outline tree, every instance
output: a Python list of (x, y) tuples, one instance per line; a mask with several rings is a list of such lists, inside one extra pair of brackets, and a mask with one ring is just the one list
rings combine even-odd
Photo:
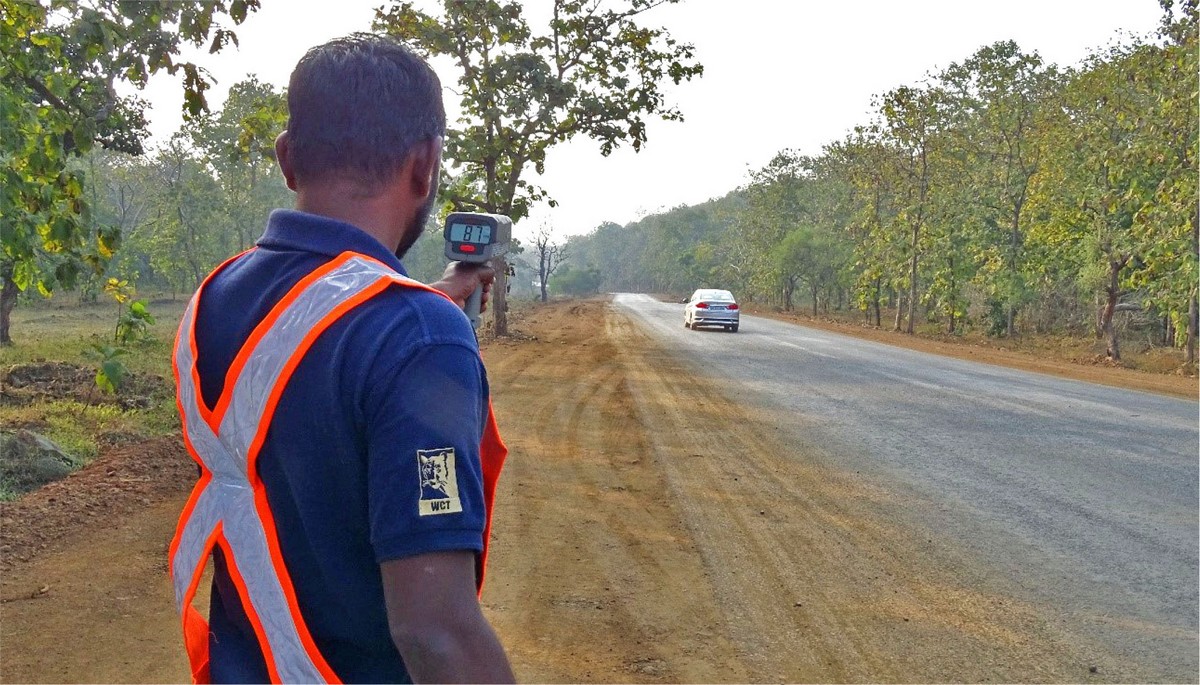
[(566, 243), (571, 255), (570, 264), (563, 267), (579, 269), (588, 266), (596, 266), (603, 280), (599, 286), (611, 290), (641, 290), (640, 281), (650, 274), (642, 269), (642, 257), (646, 251), (645, 247), (647, 238), (646, 232), (633, 230), (612, 222), (604, 222), (587, 235), (570, 237)]
[(150, 264), (158, 273), (166, 275), (174, 293), (197, 289), (206, 274), (222, 260), (237, 251), (228, 227), (229, 217), (223, 212), (222, 190), (207, 166), (195, 151), (186, 145), (186, 136), (181, 130), (154, 158), (159, 186), (155, 204), (156, 218), (150, 240)]
[[(457, 67), (462, 117), (450, 127), (445, 152), (456, 173), (443, 195), (455, 210), (505, 213), (515, 221), (526, 216), (533, 202), (554, 201), (522, 175), (530, 168), (543, 174), (547, 150), (580, 134), (598, 140), (602, 156), (627, 143), (638, 151), (647, 140), (647, 119), (682, 120), (682, 112), (667, 103), (661, 86), (667, 79), (676, 84), (702, 74), (704, 68), (694, 61), (694, 47), (673, 38), (665, 28), (648, 28), (637, 23), (640, 16), (655, 7), (679, 0), (624, 0), (618, 8), (603, 8), (600, 0), (553, 0), (552, 16), (545, 32), (535, 35), (527, 23), (521, 3), (509, 0), (444, 0), (439, 15), (425, 14), (406, 1), (377, 11), (374, 28), (400, 38), (431, 56), (450, 56)], [(496, 334), (507, 334), (503, 264), (498, 270), (494, 311)]]
[(797, 284), (804, 283), (808, 285), (811, 297), (812, 315), (817, 316), (820, 290), (836, 277), (837, 267), (837, 259), (830, 241), (809, 226), (800, 226), (790, 231), (772, 253), (777, 263), (777, 269), (784, 285), (784, 308), (789, 311), (793, 309), (793, 294)]
[(964, 62), (953, 64), (939, 76), (960, 119), (952, 132), (954, 146), (965, 159), (961, 171), (952, 178), (969, 195), (987, 233), (985, 261), (989, 278), (987, 288), (1004, 309), (1006, 336), (1016, 335), (1016, 313), (1026, 299), (1024, 242), (1030, 219), (1026, 209), (1032, 177), (1039, 170), (1043, 150), (1037, 139), (1043, 109), (1051, 99), (1059, 75), (1053, 67), (1047, 68), (1036, 53), (1024, 54), (1014, 41), (1004, 41), (982, 48)]
[[(935, 206), (934, 179), (937, 174), (938, 154), (945, 128), (944, 111), (945, 93), (935, 86), (913, 87), (903, 86), (886, 93), (881, 100), (884, 139), (894, 153), (885, 169), (893, 176), (897, 207), (896, 226), (907, 234), (906, 254), (909, 266), (906, 282), (908, 288), (906, 333), (913, 334), (919, 286), (921, 258), (928, 242), (923, 233), (932, 219)], [(895, 328), (900, 331), (901, 311), (898, 305)]]
[(190, 128), (190, 144), (203, 153), (204, 161), (215, 171), (222, 190), (222, 203), (232, 229), (237, 237), (236, 246), (239, 251), (249, 247), (271, 209), (289, 204), (290, 194), (275, 162), (274, 139), (287, 125), (287, 107), (284, 93), (252, 76), (233, 85), (220, 112), (201, 116)]
[(853, 268), (856, 274), (855, 293), (858, 305), (867, 315), (868, 320), (877, 328), (881, 327), (881, 304), (886, 288), (893, 289), (893, 254), (899, 251), (893, 232), (888, 230), (895, 217), (892, 181), (884, 172), (885, 160), (890, 159), (891, 151), (883, 143), (877, 126), (858, 126), (844, 140), (825, 146), (823, 158), (825, 167), (842, 179), (846, 186), (846, 234), (852, 246)]
[(112, 255), (117, 236), (111, 231), (91, 231), (83, 171), (69, 162), (98, 144), (108, 149), (140, 154), (145, 125), (140, 102), (116, 96), (114, 85), (119, 78), (141, 88), (153, 73), (184, 74), (185, 110), (192, 117), (204, 111), (208, 78), (198, 65), (178, 59), (181, 45), (208, 46), (211, 53), (236, 40), (236, 35), (216, 22), (223, 15), (240, 24), (259, 4), (258, 0), (214, 0), (202, 3), (156, 2), (44, 0), (0, 0), (0, 127), (6, 132), (0, 140), (0, 154), (5, 160), (0, 178), (0, 213), (3, 217), (0, 246), (0, 344), (11, 344), (9, 318), (18, 291), (34, 286), (45, 295), (58, 285), (71, 285), (84, 263), (96, 268)]
[(540, 300), (544, 302), (548, 301), (548, 286), (549, 280), (561, 265), (567, 254), (565, 246), (551, 242), (551, 236), (548, 228), (542, 227), (533, 241), (538, 255), (538, 271), (540, 291)]
[(1035, 198), (1048, 220), (1039, 227), (1040, 239), (1082, 251), (1084, 268), (1080, 276), (1088, 286), (1100, 292), (1101, 302), (1097, 316), (1097, 334), (1105, 339), (1107, 357), (1120, 361), (1120, 346), (1113, 320), (1116, 312), (1142, 309), (1137, 299), (1138, 272), (1147, 268), (1146, 253), (1153, 246), (1146, 231), (1139, 229), (1150, 216), (1156, 190), (1163, 184), (1166, 166), (1155, 161), (1161, 138), (1141, 125), (1162, 96), (1143, 64), (1154, 57), (1157, 47), (1139, 44), (1112, 48), (1107, 54), (1093, 56), (1086, 68), (1074, 73), (1062, 94), (1054, 121), (1047, 131), (1055, 158), (1045, 173), (1038, 175)]
[(1186, 351), (1186, 364), (1196, 363), (1197, 353), (1198, 282), (1200, 278), (1200, 204), (1198, 200), (1197, 155), (1200, 150), (1200, 115), (1196, 93), (1196, 74), (1200, 72), (1200, 46), (1197, 38), (1200, 21), (1196, 0), (1181, 3), (1179, 17), (1173, 16), (1171, 0), (1162, 0), (1164, 18), (1160, 34), (1163, 44), (1140, 52), (1140, 66), (1149, 82), (1146, 87), (1159, 94), (1138, 122), (1143, 136), (1141, 145), (1130, 151), (1133, 164), (1157, 167), (1159, 173), (1152, 200), (1135, 219), (1133, 229), (1144, 247), (1141, 254), (1144, 266), (1133, 274), (1133, 283), (1146, 291), (1146, 304), (1164, 311), (1176, 334), (1171, 342), (1182, 343)]
[(602, 282), (602, 276), (599, 270), (589, 265), (581, 268), (573, 268), (566, 264), (554, 279), (553, 290), (564, 294), (578, 297), (590, 295), (599, 292)]
[(86, 274), (80, 286), (81, 299), (91, 299), (98, 295), (100, 286), (112, 274), (120, 280), (137, 281), (149, 262), (137, 246), (142, 233), (150, 227), (153, 204), (158, 192), (159, 182), (144, 156), (140, 157), (121, 152), (93, 149), (86, 157), (90, 199), (89, 203), (94, 225), (113, 229), (120, 237), (120, 245), (106, 265), (103, 273)]

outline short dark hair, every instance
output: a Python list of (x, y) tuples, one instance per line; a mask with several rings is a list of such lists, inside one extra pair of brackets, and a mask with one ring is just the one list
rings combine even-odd
[(372, 188), (386, 181), (401, 167), (415, 144), (444, 135), (446, 122), (439, 79), (427, 63), (408, 46), (392, 38), (366, 33), (356, 33), (310, 49), (292, 71), (287, 94), (289, 118), (287, 126), (291, 164), (298, 182), (314, 181), (338, 175), (350, 177)]

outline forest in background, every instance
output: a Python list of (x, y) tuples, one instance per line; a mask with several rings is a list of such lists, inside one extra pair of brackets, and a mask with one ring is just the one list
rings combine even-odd
[(609, 222), (567, 242), (567, 259), (552, 282), (558, 292), (631, 291), (685, 294), (698, 287), (728, 288), (745, 300), (791, 309), (858, 311), (867, 323), (912, 334), (920, 324), (934, 324), (949, 334), (972, 329), (1002, 338), (1029, 332), (1103, 336), (1109, 358), (1120, 359), (1120, 329), (1148, 330), (1160, 345), (1179, 348), (1191, 365), (1196, 358), (1198, 232), (1197, 193), (1197, 15), (1195, 2), (1173, 9), (1166, 3), (1159, 33), (1110, 47), (1067, 69), (1048, 63), (1010, 41), (990, 45), (915, 84), (901, 86), (873, 98), (873, 116), (813, 156), (786, 149), (725, 197), (651, 216), (623, 226)]

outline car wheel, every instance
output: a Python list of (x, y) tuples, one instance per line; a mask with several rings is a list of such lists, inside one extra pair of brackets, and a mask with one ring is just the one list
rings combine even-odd
[(729, 327), (730, 332), (736, 333), (738, 332), (739, 326), (740, 325), (736, 324)]

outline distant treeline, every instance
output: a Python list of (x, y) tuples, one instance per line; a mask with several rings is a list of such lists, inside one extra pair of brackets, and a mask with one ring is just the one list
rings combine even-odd
[(856, 309), (873, 324), (910, 332), (921, 322), (935, 322), (951, 334), (968, 326), (1002, 337), (1029, 331), (1095, 332), (1106, 336), (1109, 356), (1120, 358), (1116, 322), (1153, 328), (1161, 344), (1186, 348), (1189, 362), (1195, 360), (1198, 262), (1197, 167), (1197, 31), (1195, 2), (1166, 14), (1158, 35), (1094, 54), (1076, 68), (1061, 69), (1007, 41), (991, 45), (919, 83), (897, 88), (875, 98), (873, 117), (812, 157), (785, 149), (739, 189), (722, 198), (692, 207), (682, 207), (623, 226), (607, 223), (568, 243), (569, 262), (559, 278), (592, 272), (601, 289), (681, 293), (699, 287), (731, 288), (742, 298), (792, 308), (804, 303), (814, 314), (829, 309)]

